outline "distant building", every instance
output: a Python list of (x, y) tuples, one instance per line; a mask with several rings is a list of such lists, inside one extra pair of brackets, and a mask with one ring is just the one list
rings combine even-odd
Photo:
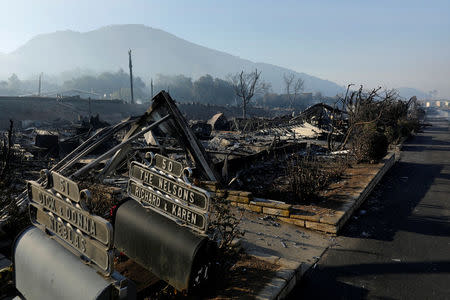
[(425, 107), (449, 107), (450, 105), (450, 101), (442, 99), (438, 100), (426, 100), (422, 102)]
[(305, 100), (312, 100), (313, 96), (313, 93), (301, 93), (299, 98)]
[(72, 89), (72, 90), (61, 91), (50, 93), (45, 94), (46, 97), (67, 98), (66, 97), (74, 98), (76, 97), (86, 99), (90, 98), (93, 99), (103, 99), (105, 95), (101, 95), (94, 92), (85, 91), (76, 89)]

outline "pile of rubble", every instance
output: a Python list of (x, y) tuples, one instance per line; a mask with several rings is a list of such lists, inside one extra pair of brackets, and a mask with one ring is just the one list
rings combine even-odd
[[(53, 201), (63, 194), (76, 209), (93, 218), (100, 217), (106, 225), (118, 218), (115, 212), (119, 206), (138, 215), (139, 211), (129, 199), (139, 200), (142, 205), (195, 232), (193, 239), (200, 241), (204, 238), (214, 239), (215, 233), (207, 226), (210, 216), (209, 195), (216, 200), (241, 204), (256, 212), (272, 214), (281, 211), (289, 217), (291, 205), (263, 199), (258, 197), (276, 197), (276, 193), (287, 189), (285, 164), (292, 155), (321, 155), (326, 153), (324, 146), (331, 127), (333, 109), (325, 105), (315, 105), (297, 116), (288, 116), (272, 118), (236, 119), (228, 120), (222, 112), (217, 114), (207, 121), (195, 121), (187, 122), (168, 93), (163, 91), (154, 97), (151, 105), (143, 115), (129, 118), (113, 125), (102, 122), (98, 116), (74, 124), (62, 121), (57, 124), (29, 124), (22, 130), (16, 131), (13, 146), (15, 152), (21, 154), (22, 167), (15, 166), (20, 172), (29, 171), (28, 175), (20, 178), (31, 181), (16, 188), (9, 202), (3, 201), (0, 210), (0, 229), (11, 220), (11, 206), (23, 213), (30, 207), (35, 207), (35, 215), (31, 214), (32, 223), (38, 228), (52, 222), (52, 205), (45, 202), (39, 193), (48, 194)], [(128, 245), (129, 241), (115, 229), (114, 245)], [(105, 274), (112, 276), (111, 266), (92, 261)], [(181, 290), (187, 288), (187, 283), (179, 283), (168, 275), (167, 281)], [(113, 253), (111, 243), (106, 240), (101, 240), (108, 253)], [(139, 260), (142, 249), (132, 249), (134, 254), (130, 256)], [(172, 205), (173, 209), (161, 213), (161, 204)], [(148, 266), (155, 262), (143, 260), (140, 265)], [(153, 189), (157, 184), (150, 178), (159, 178), (159, 188)], [(165, 274), (158, 274), (158, 269), (149, 268), (165, 279)], [(74, 195), (69, 191), (79, 191)]]
[[(95, 182), (101, 184), (105, 183), (121, 188), (127, 177), (117, 176), (131, 157), (144, 157), (147, 151), (159, 152), (186, 163), (194, 170), (196, 179), (220, 181), (224, 186), (243, 188), (253, 181), (253, 186), (260, 188), (263, 183), (278, 185), (276, 180), (284, 170), (280, 162), (290, 154), (295, 153), (306, 154), (311, 151), (318, 153), (325, 152), (322, 148), (329, 133), (333, 113), (342, 113), (325, 104), (315, 104), (296, 116), (285, 116), (272, 118), (234, 119), (229, 120), (223, 113), (218, 113), (207, 121), (190, 121), (189, 126), (174, 103), (162, 105), (157, 96), (153, 104), (143, 116), (131, 118), (112, 126), (100, 120), (99, 116), (82, 119), (77, 123), (60, 120), (55, 123), (29, 124), (22, 124), (22, 130), (14, 130), (14, 150), (22, 155), (27, 171), (34, 174), (41, 169), (47, 168), (75, 178), (95, 175)], [(140, 134), (131, 141), (124, 142), (142, 129), (143, 122), (160, 118), (165, 113), (171, 113), (177, 118), (169, 121), (173, 128), (166, 126), (156, 126), (144, 134)], [(18, 198), (18, 204), (26, 203), (23, 192)], [(2, 219), (6, 217), (3, 212)]]

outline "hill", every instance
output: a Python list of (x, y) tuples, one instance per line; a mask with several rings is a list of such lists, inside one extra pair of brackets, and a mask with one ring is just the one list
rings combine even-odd
[(71, 70), (89, 70), (96, 72), (116, 70), (120, 68), (128, 70), (128, 62), (127, 51), (132, 48), (133, 53), (133, 72), (147, 80), (159, 73), (171, 75), (180, 74), (195, 78), (208, 74), (215, 77), (226, 78), (228, 74), (235, 73), (243, 69), (249, 71), (257, 68), (262, 71), (262, 78), (271, 83), (275, 92), (280, 92), (283, 87), (283, 74), (294, 73), (301, 77), (305, 82), (305, 92), (312, 92), (319, 91), (328, 96), (333, 96), (343, 91), (342, 87), (333, 82), (273, 65), (262, 63), (257, 63), (192, 43), (177, 37), (167, 32), (142, 25), (111, 25), (88, 32), (60, 31), (53, 33), (38, 35), (10, 54), (0, 55), (1, 71), (0, 76), (4, 77), (9, 75), (13, 72), (23, 75), (37, 74), (41, 72), (54, 75)]
[(419, 99), (426, 99), (430, 98), (430, 95), (429, 94), (414, 88), (405, 87), (401, 87), (397, 89), (401, 97), (408, 99), (414, 96), (415, 96)]

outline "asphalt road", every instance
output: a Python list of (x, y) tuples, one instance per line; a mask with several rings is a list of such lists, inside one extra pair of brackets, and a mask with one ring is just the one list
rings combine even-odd
[(327, 250), (317, 264), (306, 273), (303, 280), (291, 293), (289, 299), (450, 299), (450, 141), (449, 118), (426, 118), (432, 125), (407, 142), (403, 148), (401, 159), (388, 173), (348, 224), (344, 228), (337, 239), (336, 244)]

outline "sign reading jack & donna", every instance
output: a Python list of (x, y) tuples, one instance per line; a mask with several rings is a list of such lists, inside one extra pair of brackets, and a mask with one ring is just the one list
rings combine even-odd
[[(74, 199), (68, 196), (74, 195), (74, 191), (79, 191), (78, 187), (76, 183), (65, 178), (62, 175), (48, 172), (48, 180), (44, 187), (39, 183), (32, 181), (28, 181), (28, 192), (30, 203), (30, 214), (32, 223), (37, 227), (46, 232), (56, 241), (76, 255), (81, 257), (90, 263), (105, 275), (110, 275), (114, 269), (112, 267), (113, 259), (112, 243), (113, 231), (112, 225), (106, 220), (98, 216), (92, 214), (82, 207), (89, 196), (89, 192), (85, 190), (81, 191)], [(55, 188), (55, 183), (52, 178), (62, 179), (65, 182), (69, 182), (66, 186), (65, 193), (60, 192), (61, 186)]]

